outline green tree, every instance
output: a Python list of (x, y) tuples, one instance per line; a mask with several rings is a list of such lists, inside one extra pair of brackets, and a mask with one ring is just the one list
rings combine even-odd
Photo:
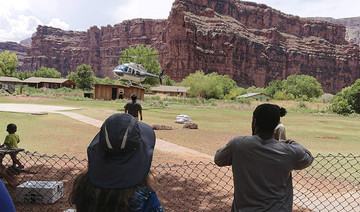
[(322, 87), (320, 83), (316, 81), (314, 77), (306, 75), (292, 75), (286, 78), (283, 82), (283, 89), (287, 91), (287, 93), (289, 93), (293, 94), (295, 98), (306, 98), (304, 99), (311, 98), (316, 98), (320, 97), (323, 93)]
[(15, 53), (10, 53), (9, 51), (5, 51), (1, 53), (0, 54), (0, 76), (14, 77), (16, 73), (16, 70), (18, 65), (18, 61), (17, 57)]
[(345, 88), (334, 97), (333, 102), (330, 108), (333, 112), (344, 115), (346, 115), (354, 112), (360, 114), (360, 79), (357, 79), (354, 84), (349, 87)]
[(170, 78), (170, 76), (166, 75), (164, 77), (163, 83), (164, 81), (164, 85), (169, 86), (173, 86), (177, 83), (175, 81)]
[(266, 91), (266, 89), (264, 88), (252, 86), (246, 89), (247, 94), (248, 93), (265, 93)]
[(191, 74), (182, 81), (181, 85), (185, 86), (190, 87), (188, 92), (190, 97), (195, 97), (200, 96), (208, 99), (213, 98), (224, 98), (225, 95), (229, 94), (232, 89), (237, 88), (236, 82), (232, 80), (229, 76), (225, 75), (223, 76), (216, 73), (212, 73), (207, 75), (205, 75), (203, 71), (198, 71)]
[(53, 68), (40, 67), (40, 69), (39, 69), (34, 72), (34, 76), (36, 77), (51, 78), (61, 78), (61, 73), (55, 69)]
[(280, 80), (273, 80), (269, 82), (268, 85), (265, 90), (265, 93), (271, 97), (274, 97), (275, 93), (279, 91), (283, 90), (283, 82)]
[(205, 95), (205, 75), (203, 71), (196, 71), (196, 72), (191, 74), (182, 80), (181, 85), (188, 87), (190, 87), (190, 89), (188, 91), (189, 97), (197, 97), (199, 96), (204, 97)]
[(246, 89), (240, 87), (238, 88), (233, 88), (232, 91), (231, 89), (229, 93), (224, 96), (224, 99), (228, 99), (233, 100), (237, 99), (237, 97), (241, 95), (246, 94)]
[[(119, 60), (119, 64), (134, 62), (142, 65), (148, 73), (153, 73), (151, 74), (159, 75), (160, 73), (160, 68), (161, 70), (160, 64), (158, 61), (158, 52), (157, 50), (153, 50), (150, 46), (139, 45), (135, 48), (131, 47), (122, 51), (121, 55), (124, 56)], [(152, 85), (159, 84), (160, 80), (153, 77), (147, 77), (144, 81), (143, 83)]]
[(33, 73), (29, 71), (20, 71), (16, 72), (14, 77), (19, 78), (17, 79), (23, 80), (29, 78), (33, 76)]
[(76, 69), (76, 72), (70, 72), (67, 77), (69, 79), (75, 83), (78, 88), (83, 89), (92, 89), (92, 85), (94, 84), (95, 80), (94, 72), (93, 71), (90, 65), (82, 64), (83, 65), (79, 65)]
[(280, 91), (276, 91), (276, 92), (273, 96), (274, 99), (279, 100), (292, 100), (294, 99), (294, 95), (290, 93), (288, 93), (284, 90), (278, 90)]

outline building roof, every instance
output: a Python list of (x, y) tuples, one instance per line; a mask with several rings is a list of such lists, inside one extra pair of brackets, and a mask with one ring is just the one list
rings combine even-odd
[(238, 98), (245, 98), (252, 97), (263, 94), (264, 93), (249, 93), (242, 95), (238, 96)]
[(47, 78), (35, 77), (31, 77), (29, 78), (24, 80), (23, 82), (26, 83), (58, 83), (62, 84), (66, 82), (70, 83), (71, 84), (76, 84), (71, 81), (71, 80), (63, 78)]
[(145, 90), (145, 88), (140, 86), (128, 85), (111, 84), (97, 83), (93, 85), (97, 86), (95, 85), (110, 86), (122, 87), (129, 88), (137, 88)]
[(18, 83), (22, 83), (23, 81), (17, 78), (13, 77), (5, 77), (1, 76), (0, 78), (0, 82), (7, 82)]
[(159, 92), (175, 92), (186, 93), (190, 88), (191, 87), (175, 86), (154, 86), (150, 88), (152, 91)]

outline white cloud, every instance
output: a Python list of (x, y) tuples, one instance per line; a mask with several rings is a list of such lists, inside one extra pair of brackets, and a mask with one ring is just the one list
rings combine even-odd
[(31, 35), (36, 31), (37, 26), (42, 24), (42, 22), (37, 18), (33, 16), (29, 16), (19, 15), (15, 17), (9, 16), (0, 16), (0, 24), (1, 22), (0, 31), (0, 40), (1, 42), (8, 41), (12, 41), (17, 42), (32, 36)]
[(304, 0), (253, 0), (254, 2), (261, 3), (265, 4), (273, 8), (281, 11), (288, 14), (297, 15), (301, 17), (328, 17), (339, 18), (356, 17), (360, 16), (360, 10), (359, 12), (360, 5), (360, 1), (356, 0)]
[(69, 28), (69, 24), (67, 24), (67, 23), (63, 21), (58, 18), (53, 18), (47, 25), (47, 26), (51, 26), (56, 28), (60, 28), (64, 30), (68, 30)]
[(124, 20), (139, 18), (163, 19), (167, 18), (171, 9), (172, 3), (173, 5), (174, 0), (155, 0), (151, 1), (145, 0), (133, 0), (124, 4), (123, 2), (116, 8), (112, 10), (112, 15), (115, 20), (118, 20), (118, 23)]

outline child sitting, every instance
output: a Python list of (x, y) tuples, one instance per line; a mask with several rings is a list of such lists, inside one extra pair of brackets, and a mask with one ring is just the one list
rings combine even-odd
[[(9, 133), (6, 137), (4, 143), (6, 145), (9, 147), (18, 148), (18, 145), (17, 145), (20, 141), (20, 139), (18, 135), (14, 133), (17, 131), (17, 127), (16, 125), (11, 123), (7, 125), (7, 130), (5, 130)], [(10, 155), (13, 163), (12, 168), (23, 169), (24, 167), (21, 163), (17, 158), (17, 153), (11, 153)], [(17, 167), (15, 166), (18, 165)]]

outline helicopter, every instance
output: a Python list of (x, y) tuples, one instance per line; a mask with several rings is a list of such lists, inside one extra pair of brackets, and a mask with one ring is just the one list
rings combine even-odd
[(145, 80), (146, 77), (152, 77), (159, 78), (160, 82), (161, 85), (162, 83), (164, 69), (159, 75), (152, 74), (147, 72), (145, 68), (140, 64), (134, 63), (135, 62), (131, 62), (129, 63), (125, 63), (117, 66), (112, 72), (118, 76), (121, 79), (129, 80), (130, 82), (139, 83), (140, 83)]

